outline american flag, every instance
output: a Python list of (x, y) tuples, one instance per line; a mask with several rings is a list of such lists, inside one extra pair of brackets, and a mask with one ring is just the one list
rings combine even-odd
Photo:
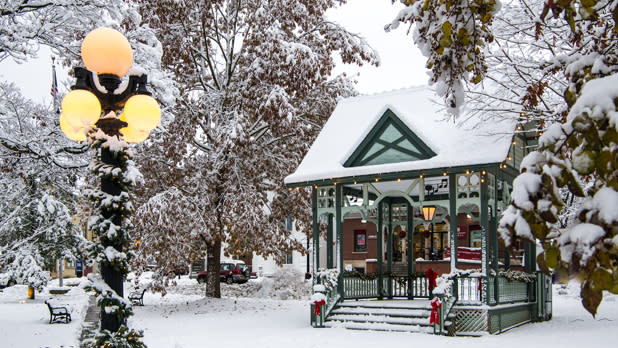
[(58, 90), (57, 79), (56, 75), (55, 60), (53, 56), (52, 59), (52, 83), (50, 93), (52, 97), (53, 101), (53, 107), (57, 114), (60, 114), (60, 110), (58, 102)]

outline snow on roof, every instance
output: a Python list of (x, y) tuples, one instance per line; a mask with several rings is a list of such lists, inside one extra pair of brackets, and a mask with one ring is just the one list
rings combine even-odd
[[(516, 125), (515, 120), (481, 122), (480, 118), (473, 115), (462, 115), (467, 120), (464, 126), (444, 120), (443, 107), (433, 99), (436, 95), (427, 87), (413, 87), (378, 94), (361, 96), (345, 99), (340, 101), (296, 171), (284, 179), (286, 184), (291, 184), (366, 175), (375, 175), (398, 172), (493, 163), (501, 163), (507, 156)], [(422, 160), (352, 167), (342, 166), (353, 153), (389, 108), (409, 129), (438, 155), (431, 158)]]

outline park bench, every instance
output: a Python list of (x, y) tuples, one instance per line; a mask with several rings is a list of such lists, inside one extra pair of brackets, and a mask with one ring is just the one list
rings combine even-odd
[(147, 289), (142, 289), (144, 290), (136, 290), (130, 293), (128, 297), (132, 304), (141, 306), (145, 305), (143, 303), (143, 297), (146, 290)]
[(64, 321), (65, 323), (69, 323), (72, 319), (70, 314), (67, 308), (63, 306), (54, 306), (47, 301), (45, 301), (48, 307), (50, 314), (50, 319), (49, 323), (61, 322)]

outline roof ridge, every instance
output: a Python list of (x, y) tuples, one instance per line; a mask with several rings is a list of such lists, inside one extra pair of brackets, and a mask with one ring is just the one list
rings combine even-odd
[(428, 90), (430, 90), (431, 87), (427, 85), (416, 85), (414, 86), (404, 87), (388, 90), (377, 92), (370, 93), (366, 94), (360, 94), (355, 96), (344, 98), (340, 101), (348, 102), (346, 101), (352, 101), (358, 99), (362, 99), (374, 97), (381, 97), (398, 94)]

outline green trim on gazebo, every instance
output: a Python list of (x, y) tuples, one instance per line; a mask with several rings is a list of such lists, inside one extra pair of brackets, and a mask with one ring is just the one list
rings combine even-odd
[[(411, 179), (423, 176), (427, 177), (431, 176), (442, 175), (445, 173), (463, 173), (477, 171), (488, 170), (495, 167), (499, 167), (501, 163), (488, 163), (484, 164), (447, 167), (427, 169), (374, 174), (362, 175), (343, 177), (335, 177), (327, 179), (305, 181), (286, 183), (286, 187), (291, 188), (310, 186), (326, 186), (336, 184), (350, 184), (368, 182), (382, 181), (391, 181), (399, 179)], [(502, 170), (506, 178), (514, 179), (519, 173), (511, 167), (503, 167)]]
[(396, 163), (428, 159), (437, 154), (428, 146), (413, 132), (388, 108), (380, 119), (361, 143), (344, 164), (344, 167), (356, 167), (370, 165)]

